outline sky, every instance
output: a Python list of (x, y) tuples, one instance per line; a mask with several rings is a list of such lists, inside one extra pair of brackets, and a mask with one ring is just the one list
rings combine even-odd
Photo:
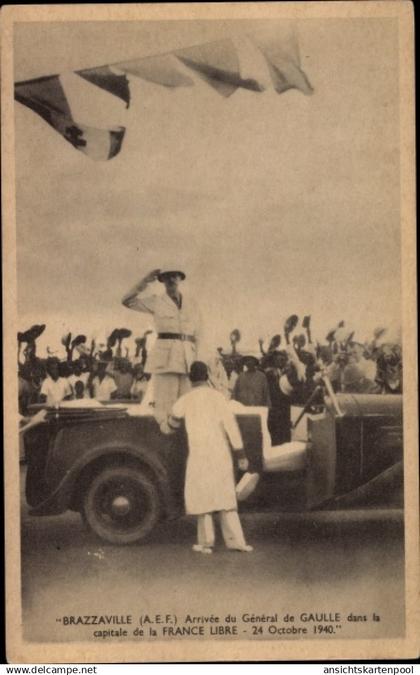
[[(188, 274), (185, 286), (201, 304), (207, 345), (228, 347), (230, 330), (240, 328), (243, 346), (253, 349), (258, 338), (281, 332), (284, 319), (291, 313), (312, 315), (314, 336), (320, 339), (343, 318), (362, 340), (378, 325), (386, 325), (395, 336), (400, 325), (400, 258), (398, 72), (398, 32), (394, 19), (307, 19), (296, 22), (302, 66), (314, 89), (312, 97), (293, 90), (279, 96), (272, 87), (264, 60), (252, 41), (252, 32), (269, 28), (281, 37), (289, 27), (283, 22), (218, 21), (22, 23), (16, 26), (14, 61), (16, 81), (60, 72), (75, 121), (96, 126), (126, 125), (127, 130), (121, 154), (109, 162), (94, 162), (74, 149), (32, 111), (15, 103), (18, 301), (20, 330), (40, 322), (48, 325), (38, 347), (56, 346), (66, 329), (102, 338), (115, 327), (128, 327), (138, 336), (151, 324), (147, 316), (122, 308), (121, 296), (151, 269), (176, 262)], [(154, 54), (231, 36), (237, 48), (244, 77), (254, 77), (267, 86), (263, 93), (239, 90), (226, 100), (184, 67), (196, 85), (172, 91), (136, 78), (130, 80), (132, 101), (128, 111), (120, 100), (81, 79), (70, 71)]]

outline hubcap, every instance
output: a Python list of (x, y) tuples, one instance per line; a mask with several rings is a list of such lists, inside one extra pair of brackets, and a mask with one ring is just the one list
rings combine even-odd
[(148, 518), (151, 506), (148, 494), (143, 489), (136, 476), (121, 475), (117, 474), (108, 478), (99, 485), (94, 495), (94, 502), (93, 506), (96, 516), (103, 526), (121, 534), (127, 534), (143, 527), (144, 520)]
[(127, 497), (119, 495), (121, 496), (117, 496), (112, 500), (111, 507), (113, 513), (118, 516), (123, 516), (128, 514), (131, 508), (131, 503)]

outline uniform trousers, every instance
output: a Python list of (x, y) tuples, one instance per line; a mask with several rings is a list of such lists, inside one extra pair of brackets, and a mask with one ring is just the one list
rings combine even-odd
[[(246, 544), (238, 513), (236, 510), (222, 510), (218, 512), (220, 524), (224, 541), (227, 548), (235, 549), (236, 548), (243, 548)], [(215, 545), (215, 532), (212, 512), (211, 513), (197, 515), (197, 539), (200, 546), (211, 548)]]
[(162, 430), (167, 432), (167, 422), (173, 406), (180, 396), (186, 393), (190, 390), (191, 386), (188, 374), (168, 373), (153, 374), (154, 402), (155, 418)]

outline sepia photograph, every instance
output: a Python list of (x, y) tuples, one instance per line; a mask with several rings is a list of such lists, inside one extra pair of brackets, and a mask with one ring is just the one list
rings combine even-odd
[(246, 661), (353, 657), (398, 658), (417, 655), (414, 606), (417, 590), (417, 470), (413, 21), (411, 4), (402, 2), (196, 4), (8, 7), (3, 16), (3, 116), (5, 368), (8, 650), (18, 662), (67, 661)]

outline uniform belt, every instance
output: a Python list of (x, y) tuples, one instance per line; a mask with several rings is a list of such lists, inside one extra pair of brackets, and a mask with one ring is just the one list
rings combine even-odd
[(168, 339), (185, 341), (194, 342), (196, 341), (194, 336), (185, 334), (175, 333), (158, 333), (157, 338), (160, 339)]

